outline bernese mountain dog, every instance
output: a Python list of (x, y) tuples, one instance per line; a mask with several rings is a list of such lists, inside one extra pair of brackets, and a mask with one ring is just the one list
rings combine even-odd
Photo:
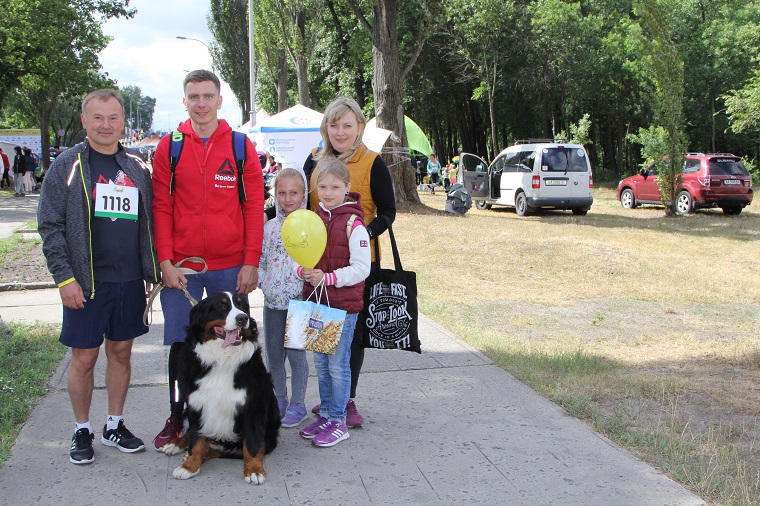
[(186, 403), (185, 417), (187, 428), (185, 433), (164, 447), (163, 452), (170, 456), (188, 450), (182, 465), (174, 470), (173, 476), (178, 479), (188, 479), (199, 473), (203, 461), (218, 457), (242, 457), (245, 482), (256, 484), (263, 484), (267, 476), (263, 466), (264, 455), (272, 452), (276, 448), (280, 422), (280, 415), (271, 377), (263, 362), (256, 323), (250, 316), (250, 307), (241, 295), (222, 292), (208, 296), (192, 308), (186, 335), (186, 345), (180, 356), (178, 375), (178, 388)]

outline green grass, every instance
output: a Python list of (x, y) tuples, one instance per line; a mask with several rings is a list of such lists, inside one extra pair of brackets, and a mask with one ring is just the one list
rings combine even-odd
[[(511, 209), (473, 210), (461, 217), (437, 212), (443, 209), (444, 197), (421, 195), (425, 210), (399, 213), (394, 227), (404, 267), (417, 273), (420, 311), (490, 357), (495, 363), (590, 426), (658, 468), (712, 504), (746, 506), (760, 506), (760, 318), (760, 272), (753, 264), (760, 235), (760, 202), (755, 203), (736, 217), (726, 217), (718, 210), (701, 211), (687, 216), (665, 217), (662, 206), (623, 211), (611, 188), (596, 188), (594, 206), (585, 218), (560, 211), (548, 211), (520, 218)], [(386, 238), (382, 236), (384, 254), (390, 251)]]
[[(28, 258), (28, 252), (34, 249), (42, 242), (40, 237), (36, 236), (31, 238), (19, 234), (6, 238), (0, 239), (0, 267), (10, 267), (17, 261), (24, 258)], [(37, 230), (37, 223), (35, 219), (21, 226), (22, 230)]]
[(49, 380), (65, 353), (65, 348), (59, 345), (58, 338), (59, 330), (56, 326), (43, 324), (29, 325), (0, 322), (0, 465), (4, 464), (9, 457), (11, 448), (24, 423), (39, 400), (46, 393)]

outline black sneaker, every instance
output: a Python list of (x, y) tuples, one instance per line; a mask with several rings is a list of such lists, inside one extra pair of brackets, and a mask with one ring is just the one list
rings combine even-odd
[(94, 451), (92, 445), (94, 438), (94, 434), (90, 433), (88, 429), (82, 428), (77, 430), (72, 438), (70, 453), (70, 462), (74, 464), (91, 464), (94, 460)]
[(130, 453), (141, 451), (145, 448), (143, 441), (132, 434), (125, 426), (123, 420), (120, 420), (117, 428), (113, 430), (107, 430), (107, 425), (104, 426), (101, 441), (105, 446), (117, 447), (120, 451)]

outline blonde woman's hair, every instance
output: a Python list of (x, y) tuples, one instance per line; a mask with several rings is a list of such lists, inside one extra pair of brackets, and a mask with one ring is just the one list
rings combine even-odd
[(335, 157), (332, 145), (329, 138), (328, 129), (329, 124), (336, 122), (348, 112), (353, 112), (356, 117), (359, 132), (351, 148), (347, 151), (339, 154), (337, 158), (344, 162), (349, 160), (362, 143), (363, 135), (367, 122), (366, 118), (357, 102), (352, 99), (344, 97), (339, 97), (331, 102), (325, 109), (320, 129), (323, 142), (323, 148), (315, 154), (314, 159), (319, 160), (325, 158)]
[(274, 190), (276, 194), (278, 184), (281, 179), (288, 178), (293, 178), (298, 180), (303, 191), (306, 192), (304, 177), (302, 172), (294, 168), (284, 168), (280, 171), (279, 171), (275, 177), (274, 184)]
[(311, 191), (315, 191), (320, 180), (329, 175), (333, 176), (347, 185), (350, 185), (350, 174), (348, 168), (344, 162), (334, 157), (321, 159), (311, 177), (312, 183)]

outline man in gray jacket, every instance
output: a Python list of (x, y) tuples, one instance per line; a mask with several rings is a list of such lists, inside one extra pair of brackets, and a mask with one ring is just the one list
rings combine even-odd
[(108, 414), (101, 438), (101, 443), (129, 453), (144, 450), (144, 443), (126, 428), (122, 416), (131, 375), (131, 351), (134, 338), (149, 331), (141, 320), (145, 306), (146, 283), (156, 283), (160, 272), (153, 243), (152, 188), (150, 171), (138, 154), (121, 146), (119, 138), (124, 126), (123, 100), (116, 90), (105, 89), (92, 92), (83, 100), (81, 119), (87, 135), (86, 141), (64, 152), (53, 163), (45, 177), (38, 210), (38, 225), (49, 270), (58, 286), (63, 304), (63, 319), (60, 342), (72, 348), (71, 363), (68, 374), (68, 389), (76, 423), (70, 451), (70, 461), (75, 464), (88, 464), (94, 461), (93, 441), (94, 435), (89, 414), (94, 384), (93, 374), (100, 347), (104, 341), (107, 360), (106, 387), (108, 394)]

